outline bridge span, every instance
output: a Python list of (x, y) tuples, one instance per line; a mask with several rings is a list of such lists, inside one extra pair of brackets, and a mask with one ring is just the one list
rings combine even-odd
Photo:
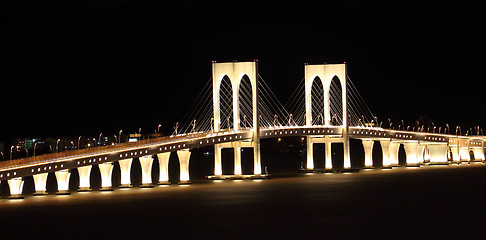
[[(113, 164), (116, 160), (120, 165), (122, 187), (130, 186), (130, 173), (131, 163), (134, 158), (139, 158), (142, 170), (142, 186), (150, 186), (152, 182), (151, 170), (155, 154), (159, 162), (159, 184), (169, 184), (168, 171), (168, 161), (171, 152), (177, 152), (180, 164), (180, 183), (190, 183), (189, 170), (190, 149), (213, 145), (217, 145), (221, 148), (235, 148), (235, 171), (233, 177), (241, 177), (241, 148), (252, 147), (252, 129), (241, 129), (237, 131), (205, 132), (177, 135), (143, 140), (132, 143), (123, 143), (113, 146), (94, 147), (87, 149), (75, 150), (1, 162), (0, 167), (0, 180), (6, 180), (10, 186), (11, 196), (16, 197), (21, 196), (22, 192), (23, 177), (34, 176), (36, 194), (45, 194), (47, 177), (48, 172), (54, 172), (58, 183), (59, 194), (68, 193), (68, 187), (71, 169), (77, 168), (79, 172), (80, 190), (89, 190), (90, 169), (94, 164), (99, 166), (102, 179), (102, 189), (112, 189), (112, 178)], [(405, 146), (407, 166), (419, 166), (427, 162), (431, 164), (448, 164), (475, 161), (485, 162), (483, 148), (486, 140), (481, 136), (459, 136), (455, 135), (405, 131), (366, 127), (350, 127), (349, 138), (361, 140), (363, 145), (365, 166), (371, 168), (373, 163), (371, 152), (375, 141), (379, 141), (382, 149), (384, 167), (398, 167), (398, 150), (401, 143)], [(271, 128), (260, 128), (261, 138), (303, 137), (310, 137), (313, 143), (328, 143), (325, 152), (325, 169), (333, 169), (330, 148), (331, 143), (342, 142), (343, 126), (282, 126)], [(315, 160), (311, 157), (308, 161), (307, 169), (312, 170), (308, 163)], [(470, 159), (470, 152), (474, 152), (474, 159)], [(260, 174), (254, 174), (254, 177), (265, 177)], [(216, 168), (213, 176), (218, 176)]]
[[(101, 189), (112, 190), (113, 162), (118, 162), (121, 174), (121, 187), (131, 186), (130, 175), (133, 159), (138, 158), (140, 162), (142, 175), (142, 187), (152, 186), (152, 167), (156, 155), (159, 163), (158, 184), (169, 184), (168, 166), (170, 154), (175, 151), (179, 159), (181, 184), (190, 183), (189, 163), (192, 149), (201, 147), (214, 146), (214, 173), (208, 173), (209, 177), (223, 179), (221, 152), (222, 148), (234, 148), (234, 170), (232, 178), (265, 178), (267, 173), (262, 173), (260, 154), (260, 139), (288, 137), (305, 137), (307, 157), (305, 170), (314, 170), (313, 144), (318, 143), (325, 143), (324, 169), (333, 169), (331, 149), (331, 145), (337, 143), (343, 144), (343, 165), (346, 170), (352, 168), (350, 157), (349, 139), (360, 139), (365, 153), (361, 158), (366, 168), (373, 167), (372, 150), (375, 142), (379, 142), (383, 153), (383, 167), (388, 168), (398, 166), (398, 152), (401, 144), (405, 148), (407, 166), (419, 166), (423, 164), (448, 164), (475, 161), (485, 162), (484, 148), (486, 140), (484, 136), (466, 136), (432, 132), (416, 131), (397, 130), (382, 128), (372, 113), (368, 118), (375, 126), (365, 125), (366, 117), (358, 106), (352, 85), (348, 87), (347, 64), (337, 64), (305, 65), (305, 73), (302, 90), (302, 105), (298, 102), (295, 116), (284, 109), (279, 109), (279, 100), (272, 100), (272, 92), (258, 74), (258, 66), (257, 61), (250, 62), (212, 63), (212, 95), (208, 94), (209, 102), (199, 101), (206, 104), (200, 107), (209, 109), (200, 117), (191, 119), (190, 130), (182, 134), (177, 134), (177, 127), (174, 135), (114, 145), (88, 148), (0, 162), (0, 180), (8, 183), (12, 199), (22, 197), (24, 177), (33, 176), (36, 194), (46, 194), (47, 175), (54, 171), (59, 194), (69, 194), (69, 181), (72, 169), (77, 169), (79, 176), (79, 190), (89, 190), (92, 165), (98, 165), (101, 175)], [(254, 173), (249, 176), (243, 176), (241, 166), (241, 148), (253, 148)], [(284, 119), (288, 117), (288, 124), (281, 124), (277, 119)]]

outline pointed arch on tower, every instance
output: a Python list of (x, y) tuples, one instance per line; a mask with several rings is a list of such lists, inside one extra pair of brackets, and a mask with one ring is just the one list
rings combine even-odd
[[(344, 105), (345, 101), (344, 96), (344, 90), (343, 92), (344, 86), (343, 81), (335, 74), (325, 81), (327, 84), (325, 88), (328, 92), (327, 96), (329, 97), (329, 116), (331, 117), (330, 122), (331, 125), (344, 125)], [(338, 82), (338, 84), (333, 84), (333, 82)], [(335, 115), (335, 120), (334, 118)]]
[(343, 125), (347, 125), (347, 86), (346, 82), (347, 78), (347, 63), (341, 64), (331, 64), (309, 65), (305, 65), (305, 90), (306, 112), (306, 125), (309, 126), (312, 124), (312, 105), (311, 92), (313, 81), (317, 75), (323, 82), (324, 90), (324, 112), (325, 124), (329, 125), (331, 120), (330, 111), (329, 91), (331, 82), (334, 77), (338, 78), (341, 84), (342, 94), (343, 116)]
[(311, 120), (310, 118), (311, 125), (323, 125), (324, 123), (324, 81), (317, 75), (316, 75), (312, 78), (311, 89)]
[(213, 106), (214, 111), (213, 118), (215, 131), (219, 131), (221, 127), (217, 124), (221, 122), (220, 116), (219, 101), (219, 93), (221, 82), (225, 75), (228, 76), (232, 84), (233, 96), (233, 128), (235, 131), (239, 129), (240, 125), (240, 120), (239, 116), (240, 110), (238, 104), (239, 91), (241, 80), (246, 76), (250, 81), (252, 88), (253, 122), (253, 126), (257, 126), (258, 119), (257, 114), (258, 110), (257, 101), (257, 79), (258, 75), (257, 70), (257, 62), (235, 62), (219, 63), (213, 62), (212, 66), (213, 76)]
[(237, 89), (236, 94), (237, 92), (238, 105), (239, 125), (239, 129), (246, 128), (250, 126), (253, 127), (253, 92), (256, 90), (250, 79), (246, 73), (242, 73), (239, 78), (239, 82), (237, 85)]

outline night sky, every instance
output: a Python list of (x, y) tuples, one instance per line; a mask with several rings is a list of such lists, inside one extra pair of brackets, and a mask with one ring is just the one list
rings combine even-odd
[(18, 1), (2, 4), (0, 12), (0, 37), (2, 123), (0, 127), (0, 141), (16, 137), (43, 137), (114, 134), (121, 128), (126, 132), (144, 131), (151, 132), (161, 123), (166, 134), (170, 133), (175, 122), (180, 121), (201, 89), (211, 76), (211, 61), (241, 61), (258, 59), (260, 74), (282, 102), (286, 101), (304, 75), (304, 63), (349, 63), (349, 75), (372, 111), (382, 121), (389, 117), (397, 123), (402, 119), (411, 126), (418, 118), (429, 119), (439, 125), (486, 126), (486, 105), (483, 99), (486, 46), (486, 20), (481, 6), (459, 5), (455, 2), (446, 2), (440, 5), (426, 5), (409, 1), (326, 1), (316, 5), (311, 3), (296, 5), (284, 2), (270, 6), (262, 4), (243, 7), (241, 2), (215, 8), (205, 4), (195, 5), (187, 3), (167, 4), (163, 1), (38, 1), (32, 2)]

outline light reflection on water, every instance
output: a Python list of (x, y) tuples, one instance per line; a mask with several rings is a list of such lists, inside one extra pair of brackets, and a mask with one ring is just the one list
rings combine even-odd
[[(216, 180), (211, 182), (182, 185), (177, 184), (156, 186), (152, 188), (125, 188), (108, 191), (75, 192), (70, 195), (29, 196), (20, 200), (0, 200), (0, 211), (3, 219), (10, 219), (4, 225), (8, 228), (10, 223), (34, 216), (41, 216), (46, 220), (31, 228), (45, 229), (54, 226), (67, 232), (74, 226), (102, 218), (105, 230), (123, 227), (129, 229), (140, 229), (132, 227), (143, 225), (145, 230), (149, 233), (164, 231), (180, 234), (188, 238), (199, 238), (205, 236), (224, 239), (231, 238), (248, 238), (256, 235), (269, 237), (298, 238), (305, 229), (313, 229), (317, 232), (353, 234), (349, 229), (356, 229), (357, 237), (371, 229), (393, 233), (393, 229), (416, 226), (416, 218), (430, 225), (444, 221), (441, 214), (445, 206), (448, 210), (447, 218), (469, 220), (469, 206), (479, 199), (486, 199), (486, 193), (477, 190), (486, 183), (486, 165), (455, 166), (408, 168), (396, 168), (386, 171), (379, 169), (347, 174), (304, 174), (283, 178), (244, 180)], [(132, 237), (129, 233), (122, 233), (114, 231), (112, 237)], [(485, 214), (484, 209), (476, 209), (474, 214)], [(450, 207), (450, 203), (460, 207), (460, 211)], [(137, 237), (141, 232), (135, 230), (133, 237)], [(66, 220), (60, 221), (57, 216), (63, 216)]]

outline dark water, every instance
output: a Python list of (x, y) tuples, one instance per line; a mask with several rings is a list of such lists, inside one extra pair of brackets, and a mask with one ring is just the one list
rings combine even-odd
[(22, 200), (0, 200), (1, 236), (22, 238), (33, 237), (72, 239), (106, 238), (111, 239), (292, 239), (337, 237), (347, 239), (379, 238), (402, 239), (447, 239), (484, 238), (486, 191), (486, 165), (478, 163), (458, 166), (429, 166), (417, 168), (401, 168), (390, 170), (370, 170), (349, 174), (334, 174), (296, 175), (263, 180), (226, 181), (205, 183), (201, 182), (186, 186), (173, 185), (148, 189), (133, 188), (106, 192), (97, 191), (73, 194), (69, 196), (54, 196), (28, 197)]

